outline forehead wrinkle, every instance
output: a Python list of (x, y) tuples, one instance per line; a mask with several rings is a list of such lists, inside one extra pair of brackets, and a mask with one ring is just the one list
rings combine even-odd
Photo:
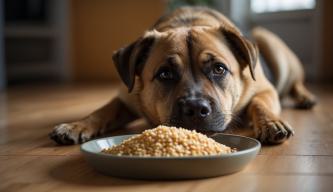
[(170, 56), (175, 56), (177, 55), (184, 63), (184, 59), (181, 58), (186, 58), (186, 53), (187, 49), (186, 42), (187, 31), (185, 34), (185, 29), (181, 30), (177, 29), (179, 30), (174, 30), (170, 32), (166, 38), (163, 43), (165, 44), (166, 48), (164, 51), (165, 55)]
[(186, 53), (186, 47), (185, 43), (187, 37), (182, 34), (178, 34), (174, 32), (169, 32), (168, 34), (158, 40), (152, 51), (152, 55), (154, 55), (155, 56), (150, 58), (154, 61), (152, 62), (158, 64), (153, 66), (155, 67), (153, 68), (159, 67), (162, 65), (166, 65), (169, 58), (174, 58), (176, 64), (180, 65), (182, 69), (183, 68), (185, 63)]
[(195, 83), (198, 83), (198, 77), (196, 73), (195, 66), (196, 64), (195, 53), (194, 49), (196, 45), (195, 38), (194, 40), (193, 34), (191, 30), (189, 30), (187, 36), (186, 36), (187, 54), (188, 60), (188, 65), (190, 69), (191, 75)]

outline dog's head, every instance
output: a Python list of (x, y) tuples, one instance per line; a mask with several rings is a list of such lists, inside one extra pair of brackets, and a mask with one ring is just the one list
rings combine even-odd
[(190, 129), (196, 129), (206, 131), (223, 131), (230, 122), (242, 96), (242, 91), (245, 84), (255, 79), (254, 69), (257, 59), (257, 51), (256, 46), (246, 39), (236, 30), (224, 27), (189, 27), (173, 29), (163, 32), (159, 32), (155, 30), (149, 31), (132, 44), (115, 52), (113, 59), (121, 78), (132, 93), (137, 95), (141, 105), (142, 111), (152, 123), (179, 126)]

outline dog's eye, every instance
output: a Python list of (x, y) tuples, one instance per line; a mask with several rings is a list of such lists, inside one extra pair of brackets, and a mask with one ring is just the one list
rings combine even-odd
[(165, 72), (161, 72), (159, 75), (160, 80), (161, 79), (168, 80), (173, 79), (173, 73), (170, 71), (163, 71)]
[(157, 78), (160, 80), (164, 81), (165, 80), (174, 80), (176, 78), (174, 72), (169, 69), (161, 69), (157, 74)]
[(218, 63), (214, 65), (213, 68), (213, 73), (217, 75), (221, 75), (225, 74), (225, 73), (227, 70), (224, 64)]

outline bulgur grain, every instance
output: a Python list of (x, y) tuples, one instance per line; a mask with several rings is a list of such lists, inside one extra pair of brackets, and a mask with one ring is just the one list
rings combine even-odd
[(169, 127), (160, 125), (156, 128), (144, 131), (142, 134), (134, 136), (124, 141), (120, 144), (102, 150), (103, 153), (106, 153), (120, 156), (124, 155), (131, 156), (162, 156), (166, 157), (175, 156), (191, 156), (212, 155), (225, 154), (234, 152), (235, 150), (229, 147), (219, 143), (208, 137), (204, 135), (193, 130), (191, 131), (183, 128)]

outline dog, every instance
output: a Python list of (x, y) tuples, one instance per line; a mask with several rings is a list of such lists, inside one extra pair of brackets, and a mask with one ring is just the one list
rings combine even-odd
[[(208, 133), (222, 132), (236, 120), (248, 123), (253, 129), (255, 137), (263, 143), (274, 144), (282, 143), (294, 134), (292, 127), (280, 118), (281, 108), (280, 99), (288, 96), (292, 98), (296, 108), (309, 109), (315, 105), (316, 101), (314, 96), (304, 85), (304, 72), (300, 61), (281, 39), (271, 32), (263, 28), (257, 27), (252, 30), (253, 42), (246, 38), (230, 20), (220, 13), (212, 9), (201, 7), (182, 7), (162, 17), (138, 39), (129, 45), (116, 51), (113, 55), (113, 61), (120, 76), (126, 87), (119, 91), (119, 95), (104, 106), (83, 119), (74, 122), (57, 125), (50, 134), (50, 138), (59, 144), (78, 144), (89, 140), (108, 131), (123, 127), (128, 123), (139, 118), (144, 117), (151, 126), (164, 125), (182, 127)], [(268, 80), (268, 76), (262, 68), (266, 65), (273, 81)], [(266, 64), (259, 59), (259, 52), (264, 59)]]

